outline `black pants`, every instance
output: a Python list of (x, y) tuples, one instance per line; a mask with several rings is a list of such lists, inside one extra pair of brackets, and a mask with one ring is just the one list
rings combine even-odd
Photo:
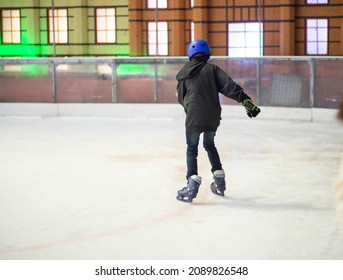
[[(197, 162), (199, 141), (201, 132), (194, 132), (190, 133), (186, 133), (187, 150), (186, 154), (187, 158), (187, 174), (186, 179), (193, 175), (198, 175), (198, 167)], [(209, 160), (211, 164), (211, 171), (212, 173), (217, 170), (221, 170), (222, 166), (219, 155), (214, 143), (214, 139), (216, 132), (213, 131), (209, 132), (203, 132), (203, 145), (208, 155)]]

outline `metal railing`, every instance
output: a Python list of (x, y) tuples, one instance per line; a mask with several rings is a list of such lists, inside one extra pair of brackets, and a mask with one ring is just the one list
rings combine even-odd
[[(177, 103), (175, 76), (187, 61), (187, 57), (138, 57), (136, 58), (64, 58), (0, 59), (0, 102), (91, 103)], [(224, 70), (238, 83), (243, 87), (246, 92), (261, 105), (270, 106), (312, 108), (336, 108), (342, 98), (343, 78), (343, 57), (273, 57), (243, 58), (211, 57), (210, 63), (216, 64)], [(222, 97), (220, 101), (224, 104), (236, 104), (235, 101)]]

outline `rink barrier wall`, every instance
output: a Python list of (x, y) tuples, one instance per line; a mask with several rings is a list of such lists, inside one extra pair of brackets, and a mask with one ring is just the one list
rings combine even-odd
[[(119, 104), (121, 103), (113, 104), (62, 104), (56, 103), (52, 104), (48, 103), (0, 103), (0, 117), (39, 117), (43, 118), (48, 117), (89, 117), (110, 118), (133, 119), (168, 118), (175, 119), (183, 119), (185, 115), (182, 107), (177, 104)], [(265, 107), (261, 106), (262, 113), (257, 118), (263, 120), (291, 121), (314, 122), (322, 122), (333, 123), (337, 122), (336, 117), (338, 110), (334, 109), (310, 108), (296, 108), (274, 107)], [(237, 105), (222, 105), (222, 119), (247, 119), (244, 107)]]
[[(184, 64), (188, 61), (188, 57), (152, 57), (98, 58), (84, 57), (76, 58), (69, 57), (65, 58), (6, 58), (0, 59), (0, 102), (13, 103), (81, 103), (97, 103), (101, 104), (108, 103), (157, 103), (174, 104), (178, 102), (176, 93), (177, 83), (176, 76)], [(268, 107), (303, 108), (326, 108), (337, 109), (342, 98), (343, 78), (343, 57), (323, 56), (283, 56), (243, 57), (211, 56), (211, 63), (220, 67), (229, 74), (232, 79), (243, 87), (245, 92), (259, 105)], [(221, 104), (230, 105), (237, 105), (235, 100), (219, 95)]]

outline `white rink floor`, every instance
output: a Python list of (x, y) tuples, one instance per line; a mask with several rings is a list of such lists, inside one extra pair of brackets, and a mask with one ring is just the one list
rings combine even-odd
[(343, 127), (332, 124), (241, 119), (223, 120), (215, 140), (227, 175), (228, 189), (226, 198), (214, 196), (209, 189), (211, 181), (210, 166), (202, 146), (199, 152), (199, 164), (203, 182), (198, 196), (192, 205), (175, 200), (176, 193), (185, 183), (185, 149), (183, 119), (161, 118), (122, 119), (108, 118), (6, 118), (0, 118), (0, 259), (110, 259), (127, 260), (154, 259), (158, 260), (189, 259), (249, 259), (253, 260), (278, 259), (343, 259), (343, 236), (340, 232), (335, 211), (333, 183), (337, 175), (343, 141)]

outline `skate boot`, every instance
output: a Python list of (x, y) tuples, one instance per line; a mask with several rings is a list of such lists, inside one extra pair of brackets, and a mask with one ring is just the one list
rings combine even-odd
[(178, 191), (177, 196), (176, 198), (181, 201), (184, 202), (191, 203), (193, 200), (197, 195), (201, 182), (202, 178), (200, 176), (196, 175), (191, 175), (193, 176), (189, 177), (187, 186), (182, 189)]
[(224, 192), (226, 189), (225, 177), (225, 173), (224, 170), (217, 170), (213, 172), (214, 178), (214, 182), (210, 184), (211, 191), (215, 194), (220, 196), (224, 196)]

